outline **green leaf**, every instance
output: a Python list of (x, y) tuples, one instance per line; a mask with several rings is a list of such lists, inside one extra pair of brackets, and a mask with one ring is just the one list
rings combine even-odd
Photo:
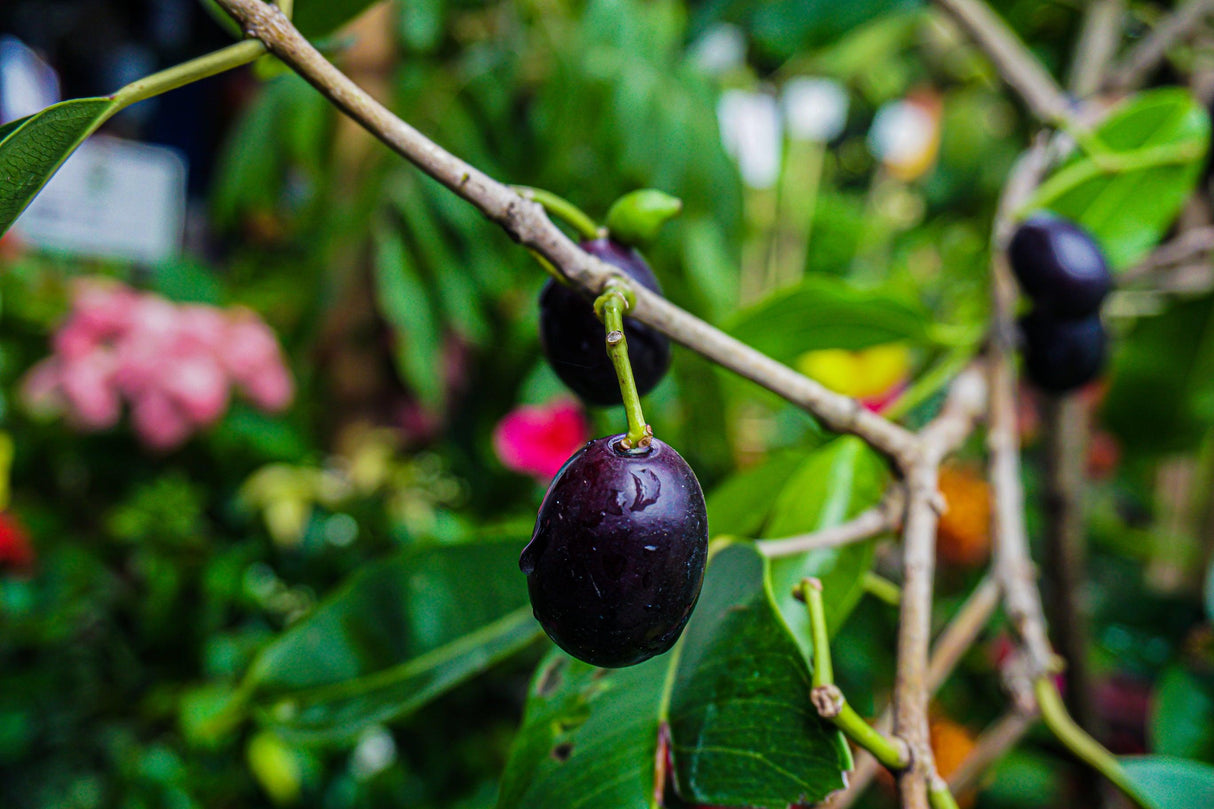
[(689, 626), (682, 647), (669, 711), (676, 791), (691, 803), (729, 806), (774, 807), (815, 803), (844, 785), (840, 772), (851, 764), (836, 730), (821, 720), (806, 698), (811, 688), (810, 672), (774, 607), (770, 586), (756, 587), (756, 582), (765, 581), (765, 561), (751, 546), (739, 545), (719, 550), (696, 621)]
[(1129, 450), (1154, 455), (1190, 449), (1214, 423), (1214, 296), (1207, 296), (1175, 303), (1159, 315), (1139, 318), (1125, 338), (1119, 341), (1110, 376), (1111, 384), (1103, 409), (1104, 421)]
[[(808, 455), (800, 467), (786, 482), (773, 506), (771, 518), (762, 534), (768, 538), (781, 538), (820, 530), (844, 522), (877, 503), (885, 491), (889, 475), (887, 465), (881, 457), (858, 438), (843, 435)], [(786, 621), (806, 655), (810, 654), (808, 617), (804, 605), (792, 596), (793, 587), (806, 577), (816, 577), (822, 581), (828, 628), (836, 633), (863, 593), (863, 575), (871, 568), (874, 542), (866, 541), (831, 549), (825, 549), (773, 559), (771, 577), (776, 600)]]
[(296, 0), (292, 22), (309, 39), (321, 37), (332, 33), (338, 28), (356, 17), (378, 0)]
[(460, 545), (413, 547), (392, 558), (364, 568), (312, 614), (265, 648), (253, 663), (242, 688), (251, 694), (264, 720), (286, 738), (309, 743), (343, 743), (354, 738), (369, 725), (399, 718), (537, 639), (542, 634), (530, 613), (524, 577), (518, 572), (517, 561), (522, 542), (512, 539)]
[[(1210, 119), (1204, 109), (1185, 89), (1169, 88), (1140, 93), (1120, 106), (1091, 134), (1109, 152), (1099, 157), (1077, 155), (1043, 184), (1025, 209), (1048, 209), (1081, 224), (1097, 238), (1114, 269), (1126, 268), (1141, 259), (1158, 243), (1195, 187), (1210, 138)], [(1100, 171), (1100, 159), (1140, 164), (1126, 170)]]
[(0, 128), (0, 235), (5, 233), (38, 192), (78, 146), (119, 108), (114, 98), (102, 97), (71, 100), (51, 106), (32, 116)]
[(710, 525), (715, 536), (757, 537), (766, 521), (783, 485), (805, 462), (804, 451), (791, 451), (770, 456), (758, 466), (732, 475), (712, 490), (706, 499)]
[(735, 315), (727, 329), (733, 336), (781, 362), (790, 364), (807, 351), (831, 348), (856, 350), (896, 341), (925, 342), (929, 315), (917, 302), (884, 291), (860, 289), (838, 279), (812, 275), (799, 285), (776, 293)]
[(525, 717), (502, 782), (498, 808), (623, 809), (656, 806), (662, 784), (656, 766), (663, 729), (668, 726), (674, 762), (673, 785), (686, 803), (765, 807), (817, 802), (842, 785), (841, 773), (850, 763), (838, 733), (820, 720), (809, 703), (810, 672), (774, 606), (765, 578), (765, 560), (749, 545), (732, 545), (719, 550), (711, 561), (698, 607), (676, 650), (627, 669), (599, 670), (554, 651), (541, 665), (531, 686)]
[(443, 392), (441, 379), (436, 369), (440, 338), (429, 292), (398, 232), (385, 226), (376, 232), (374, 265), (376, 286), (376, 300), (381, 312), (394, 331), (394, 357), (397, 369), (402, 378), (424, 403), (432, 407), (440, 406)]
[(1206, 809), (1214, 804), (1214, 766), (1167, 756), (1122, 757), (1121, 762), (1130, 779), (1143, 795), (1158, 809)]
[(826, 0), (777, 0), (773, 3), (756, 0), (717, 0), (704, 5), (695, 20), (695, 29), (700, 32), (716, 22), (728, 21), (739, 24), (748, 29), (758, 47), (777, 58), (786, 59), (804, 51), (834, 42), (856, 27), (880, 16), (923, 6), (922, 0), (853, 0), (843, 3)]
[(1176, 756), (1209, 762), (1214, 760), (1214, 689), (1180, 667), (1174, 666), (1165, 671), (1154, 694), (1148, 728), (1151, 751), (1158, 754)]

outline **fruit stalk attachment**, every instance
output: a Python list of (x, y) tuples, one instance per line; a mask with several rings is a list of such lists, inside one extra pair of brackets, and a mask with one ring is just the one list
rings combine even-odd
[(627, 341), (623, 326), (623, 316), (631, 307), (635, 300), (629, 287), (624, 282), (610, 281), (602, 295), (597, 298), (594, 305), (595, 311), (606, 330), (606, 350), (617, 375), (628, 424), (627, 433), (620, 443), (624, 450), (642, 450), (647, 448), (652, 441), (653, 431), (645, 421), (628, 353)]
[(811, 702), (820, 716), (834, 725), (855, 744), (871, 753), (881, 764), (893, 771), (905, 769), (912, 763), (907, 745), (901, 739), (887, 737), (870, 725), (850, 706), (842, 692), (833, 682), (833, 673), (821, 583), (818, 579), (804, 579), (794, 592), (795, 596), (806, 603), (809, 616), (813, 661)]

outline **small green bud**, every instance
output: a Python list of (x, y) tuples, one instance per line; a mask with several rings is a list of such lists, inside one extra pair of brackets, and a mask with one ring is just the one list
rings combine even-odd
[(655, 189), (642, 189), (622, 196), (611, 206), (606, 219), (606, 226), (612, 240), (632, 247), (643, 248), (655, 239), (662, 226), (682, 211), (682, 200)]

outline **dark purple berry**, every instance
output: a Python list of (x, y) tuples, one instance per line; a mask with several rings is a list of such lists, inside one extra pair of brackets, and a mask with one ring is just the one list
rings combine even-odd
[(1035, 302), (1037, 308), (1060, 318), (1081, 318), (1095, 313), (1112, 286), (1112, 278), (1104, 255), (1094, 240), (1087, 232), (1069, 220), (1037, 214), (1024, 222), (1016, 231), (1008, 247), (1009, 263), (1024, 292)]
[(1098, 314), (1075, 320), (1058, 320), (1045, 313), (1035, 311), (1021, 319), (1020, 326), (1024, 342), (1025, 375), (1039, 388), (1050, 393), (1065, 393), (1080, 387), (1093, 380), (1101, 371), (1105, 362), (1107, 338)]
[(688, 620), (699, 596), (707, 559), (707, 515), (702, 491), (692, 470), (674, 449), (655, 438), (646, 452), (632, 454), (617, 447), (622, 435), (593, 440), (570, 458), (551, 483), (539, 510), (533, 537), (520, 557), (520, 568), (526, 573), (534, 615), (554, 642), (570, 654), (596, 666), (621, 667), (636, 664), (671, 649)]
[[(604, 327), (594, 314), (592, 301), (570, 287), (550, 279), (540, 294), (540, 331), (541, 345), (550, 365), (563, 383), (589, 404), (603, 406), (620, 404), (622, 400), (616, 373), (606, 352)], [(625, 317), (625, 331), (633, 373), (639, 395), (645, 395), (661, 381), (670, 363), (670, 346), (666, 337), (647, 325)], [(658, 294), (662, 291), (654, 274), (642, 257), (634, 250), (604, 238), (581, 244), (583, 250), (620, 269), (633, 281)]]

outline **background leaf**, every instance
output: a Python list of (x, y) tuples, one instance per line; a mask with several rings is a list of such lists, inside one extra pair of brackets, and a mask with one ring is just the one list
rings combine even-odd
[[(1084, 226), (1097, 238), (1115, 270), (1133, 265), (1156, 245), (1194, 189), (1210, 137), (1210, 116), (1188, 92), (1178, 87), (1142, 92), (1116, 109), (1092, 134), (1115, 154), (1126, 154), (1142, 148), (1169, 148), (1189, 157), (1181, 162), (1114, 174), (1102, 174), (1055, 197), (1045, 185), (1030, 203), (1030, 207), (1047, 208)], [(1075, 170), (1092, 158), (1078, 155), (1056, 174)]]
[(728, 325), (728, 330), (733, 336), (784, 363), (790, 364), (807, 351), (829, 348), (856, 350), (896, 341), (922, 342), (926, 340), (927, 311), (911, 299), (878, 290), (861, 289), (839, 279), (811, 275), (798, 286), (783, 290), (738, 313)]
[(1151, 752), (1210, 762), (1214, 759), (1214, 689), (1181, 667), (1173, 666), (1164, 673), (1155, 691), (1148, 728)]
[(0, 235), (6, 232), (32, 199), (77, 147), (118, 109), (118, 104), (110, 97), (70, 100), (51, 106), (34, 115), (0, 129), (0, 176), (4, 181), (0, 186)]
[(757, 45), (770, 55), (779, 58), (787, 58), (805, 49), (823, 45), (839, 38), (854, 28), (879, 16), (898, 11), (913, 9), (922, 5), (921, 0), (854, 0), (845, 4), (826, 0), (778, 0), (774, 2), (757, 2), (753, 0), (716, 0), (703, 6), (694, 20), (694, 29), (699, 32), (716, 23), (729, 22), (741, 25), (749, 30)]
[(1204, 809), (1214, 805), (1214, 767), (1208, 765), (1168, 756), (1141, 756), (1121, 759), (1121, 763), (1132, 781), (1144, 795), (1159, 809)]
[(295, 6), (292, 22), (307, 38), (316, 38), (329, 34), (347, 22), (353, 19), (378, 0), (298, 0)]
[(1191, 448), (1214, 422), (1214, 296), (1207, 296), (1175, 303), (1158, 315), (1136, 319), (1132, 329), (1118, 341), (1110, 375), (1110, 389), (1102, 411), (1105, 423), (1129, 449), (1151, 456)]
[(267, 707), (265, 718), (286, 736), (310, 742), (339, 742), (351, 739), (368, 725), (400, 717), (542, 635), (530, 612), (524, 579), (516, 564), (522, 542), (513, 539), (469, 544), (412, 548), (358, 572), (334, 596), (260, 652), (246, 678), (245, 687), (255, 692), (258, 704)]
[(377, 303), (385, 319), (392, 327), (394, 334), (393, 356), (400, 376), (422, 401), (433, 407), (440, 404), (443, 391), (436, 365), (440, 341), (439, 330), (429, 292), (400, 236), (395, 230), (385, 227), (380, 230), (376, 243), (374, 265)]
[[(814, 531), (842, 523), (879, 501), (886, 488), (888, 469), (883, 459), (859, 439), (843, 435), (809, 454), (781, 490), (762, 536), (769, 538), (781, 538)], [(777, 604), (806, 655), (810, 654), (808, 621), (804, 604), (792, 597), (792, 590), (804, 577), (816, 577), (822, 580), (828, 627), (833, 634), (838, 630), (863, 593), (863, 574), (872, 566), (873, 542), (865, 541), (833, 549), (825, 549), (772, 560), (771, 581)]]

